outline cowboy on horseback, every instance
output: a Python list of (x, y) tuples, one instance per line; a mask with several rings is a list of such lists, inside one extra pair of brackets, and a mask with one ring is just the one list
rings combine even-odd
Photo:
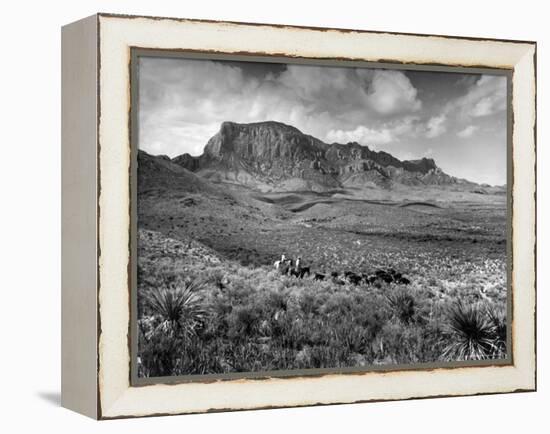
[(275, 269), (278, 270), (283, 266), (286, 261), (286, 257), (285, 254), (282, 254), (281, 259), (276, 261), (274, 264)]
[(301, 269), (302, 261), (300, 256), (296, 259), (295, 264), (295, 271), (298, 273), (300, 273)]
[(281, 272), (281, 274), (286, 275), (290, 273), (291, 269), (291, 263), (292, 263), (291, 259), (287, 259), (285, 255), (286, 254), (282, 254), (281, 259), (275, 262), (274, 266), (276, 270)]
[(310, 275), (310, 268), (309, 266), (305, 267), (302, 265), (302, 258), (298, 257), (295, 262), (295, 266), (293, 270), (291, 272), (292, 275), (301, 279), (302, 277), (303, 279), (305, 275)]

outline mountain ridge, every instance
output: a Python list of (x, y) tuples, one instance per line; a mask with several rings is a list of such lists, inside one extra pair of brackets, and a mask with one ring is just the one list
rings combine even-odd
[(222, 123), (218, 132), (207, 141), (202, 155), (195, 157), (187, 153), (174, 157), (171, 161), (179, 166), (213, 181), (233, 182), (259, 188), (280, 189), (304, 188), (309, 190), (320, 191), (346, 186), (357, 187), (368, 185), (389, 189), (397, 183), (410, 186), (467, 184), (473, 186), (478, 184), (448, 175), (440, 169), (432, 158), (422, 158), (414, 160), (400, 160), (386, 151), (375, 151), (356, 142), (350, 142), (346, 144), (326, 143), (310, 135), (304, 134), (296, 127), (275, 121), (265, 121), (245, 124), (227, 121)]

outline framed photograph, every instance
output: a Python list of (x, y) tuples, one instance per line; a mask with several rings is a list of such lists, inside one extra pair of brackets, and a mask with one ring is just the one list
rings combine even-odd
[(536, 44), (531, 42), (98, 14), (62, 28), (63, 77), (62, 404), (97, 419), (530, 391), (536, 390), (535, 289), (535, 218)]

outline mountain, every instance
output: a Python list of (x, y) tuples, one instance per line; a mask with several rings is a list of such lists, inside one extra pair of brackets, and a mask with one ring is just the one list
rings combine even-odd
[(214, 185), (209, 183), (196, 174), (173, 162), (166, 156), (153, 156), (140, 149), (138, 155), (138, 160), (139, 176), (137, 177), (138, 183), (138, 194), (145, 194), (159, 190), (163, 191), (175, 188), (188, 193), (208, 193), (212, 195), (223, 195)]
[(295, 127), (274, 121), (243, 124), (231, 122), (223, 122), (219, 130), (207, 143), (201, 156), (196, 157), (186, 154), (175, 157), (172, 162), (207, 179), (214, 181), (234, 182), (265, 190), (299, 190), (322, 191), (344, 187), (374, 186), (390, 189), (396, 184), (421, 186), (426, 185), (474, 184), (445, 174), (436, 164), (433, 159), (427, 158), (416, 160), (400, 160), (386, 152), (372, 150), (355, 142), (344, 144), (333, 143), (328, 144), (312, 136), (303, 133)]

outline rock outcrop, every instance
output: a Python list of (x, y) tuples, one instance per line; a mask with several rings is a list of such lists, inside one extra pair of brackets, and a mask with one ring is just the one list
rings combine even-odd
[(463, 183), (464, 181), (446, 174), (438, 167), (433, 159), (427, 158), (416, 160), (400, 160), (386, 152), (372, 150), (368, 147), (354, 142), (343, 144), (334, 143), (328, 144), (312, 136), (303, 133), (296, 128), (279, 122), (269, 121), (260, 123), (242, 124), (231, 122), (223, 122), (220, 129), (207, 143), (201, 156), (196, 157), (186, 154), (176, 157), (172, 161), (190, 171), (216, 181), (230, 181), (252, 186), (267, 185), (284, 189), (299, 187), (313, 190), (334, 189), (345, 185), (358, 187), (365, 183), (374, 184), (383, 188), (390, 188), (396, 183), (407, 185), (437, 185)]

